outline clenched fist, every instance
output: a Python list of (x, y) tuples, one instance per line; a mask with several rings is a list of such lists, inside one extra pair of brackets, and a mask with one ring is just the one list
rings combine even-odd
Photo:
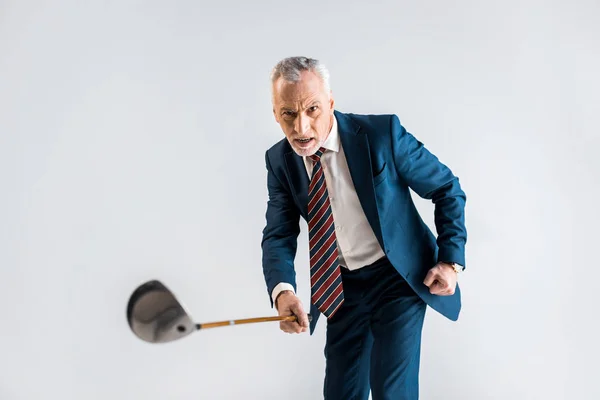
[(277, 297), (275, 305), (280, 316), (288, 316), (295, 315), (298, 320), (293, 322), (289, 321), (280, 321), (280, 329), (285, 332), (290, 333), (296, 333), (307, 332), (309, 325), (308, 317), (304, 310), (301, 301), (292, 291), (286, 290), (288, 291), (282, 291)]
[(430, 293), (435, 295), (446, 296), (453, 295), (456, 289), (457, 277), (457, 273), (451, 265), (446, 263), (440, 262), (430, 269), (423, 282), (430, 289)]

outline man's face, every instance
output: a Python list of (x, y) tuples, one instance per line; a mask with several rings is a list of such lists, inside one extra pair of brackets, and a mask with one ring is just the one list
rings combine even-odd
[(328, 94), (318, 75), (312, 72), (304, 71), (299, 82), (288, 82), (280, 78), (273, 85), (273, 110), (275, 118), (281, 127), (287, 139), (295, 152), (301, 156), (309, 156), (315, 153), (321, 146), (327, 137), (333, 124), (333, 118), (334, 102), (333, 97)]

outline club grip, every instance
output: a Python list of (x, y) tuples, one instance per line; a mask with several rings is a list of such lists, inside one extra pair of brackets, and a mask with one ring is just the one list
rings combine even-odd
[[(293, 316), (286, 317), (282, 320), (285, 321), (295, 322), (299, 320), (298, 319), (296, 315), (291, 315)], [(307, 314), (308, 321), (311, 322), (312, 322), (312, 316), (311, 314)]]

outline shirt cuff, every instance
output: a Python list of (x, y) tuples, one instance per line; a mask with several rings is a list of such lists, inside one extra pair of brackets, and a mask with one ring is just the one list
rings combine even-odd
[(282, 282), (275, 286), (275, 287), (272, 292), (272, 298), (274, 305), (278, 295), (283, 291), (285, 290), (289, 290), (293, 292), (295, 295), (295, 291), (294, 288), (291, 284)]

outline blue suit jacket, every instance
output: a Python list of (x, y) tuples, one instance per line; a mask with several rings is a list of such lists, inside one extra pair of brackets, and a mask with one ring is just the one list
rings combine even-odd
[[(451, 297), (432, 295), (423, 283), (426, 274), (438, 261), (455, 262), (465, 266), (465, 246), (467, 237), (464, 219), (466, 196), (460, 186), (458, 178), (411, 134), (407, 132), (396, 115), (361, 115), (336, 112), (340, 139), (354, 184), (364, 212), (381, 246), (393, 266), (428, 305), (451, 320), (458, 320), (461, 304), (459, 286)], [(271, 292), (279, 282), (288, 282), (296, 289), (294, 263), (297, 247), (297, 238), (300, 231), (299, 218), (307, 219), (308, 188), (309, 180), (302, 158), (293, 151), (287, 140), (283, 139), (267, 150), (265, 155), (267, 172), (268, 200), (262, 242), (263, 256), (262, 260), (267, 289), (272, 306)], [(423, 221), (412, 200), (409, 188), (423, 198), (432, 200), (435, 206), (434, 217), (437, 239)], [(313, 334), (319, 315), (318, 309), (311, 305), (310, 312), (313, 318), (309, 329)]]

